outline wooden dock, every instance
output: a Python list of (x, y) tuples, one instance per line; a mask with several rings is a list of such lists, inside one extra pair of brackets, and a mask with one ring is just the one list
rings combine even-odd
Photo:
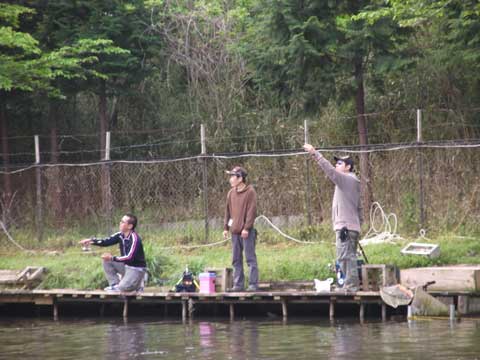
[[(100, 305), (100, 315), (103, 315), (104, 307), (109, 304), (123, 304), (123, 317), (127, 318), (129, 314), (129, 305), (138, 304), (153, 304), (174, 305), (181, 308), (181, 320), (193, 319), (195, 315), (202, 315), (196, 308), (196, 305), (220, 305), (227, 306), (230, 319), (235, 320), (235, 307), (245, 304), (255, 305), (260, 304), (267, 304), (274, 310), (280, 310), (284, 320), (289, 316), (289, 305), (300, 304), (309, 304), (309, 306), (324, 305), (328, 306), (328, 317), (334, 320), (336, 305), (346, 304), (355, 305), (353, 309), (358, 309), (358, 316), (362, 322), (364, 318), (366, 306), (371, 304), (380, 308), (381, 317), (384, 322), (387, 318), (387, 306), (382, 300), (378, 291), (361, 291), (354, 293), (301, 291), (245, 292), (237, 293), (229, 292), (209, 294), (199, 293), (181, 293), (165, 292), (119, 293), (100, 290), (92, 291), (85, 291), (72, 289), (34, 290), (15, 290), (0, 290), (0, 304), (23, 304), (28, 303), (37, 306), (51, 306), (53, 318), (58, 319), (62, 304), (79, 305), (86, 303), (96, 303)], [(169, 306), (165, 306), (165, 316)]]

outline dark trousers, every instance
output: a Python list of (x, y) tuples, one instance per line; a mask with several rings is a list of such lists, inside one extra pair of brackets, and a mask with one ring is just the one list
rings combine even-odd
[(258, 271), (257, 260), (255, 251), (256, 235), (257, 234), (255, 229), (251, 229), (249, 232), (249, 236), (245, 239), (241, 238), (240, 234), (232, 234), (232, 255), (233, 277), (233, 285), (234, 287), (243, 289), (245, 280), (243, 266), (243, 251), (245, 251), (245, 256), (247, 264), (249, 268), (249, 286), (258, 287)]
[(357, 249), (359, 238), (359, 232), (348, 230), (348, 238), (344, 241), (341, 240), (340, 235), (340, 231), (336, 231), (336, 244), (337, 260), (343, 273), (345, 277), (345, 281), (344, 286), (345, 289), (351, 289), (357, 291), (359, 287), (359, 281), (357, 259)]

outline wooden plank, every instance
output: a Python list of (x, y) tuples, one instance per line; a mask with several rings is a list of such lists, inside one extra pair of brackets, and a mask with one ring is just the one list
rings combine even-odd
[(33, 303), (35, 302), (35, 298), (32, 296), (31, 296), (9, 295), (7, 296), (1, 296), (0, 299), (0, 303)]
[(39, 296), (35, 297), (35, 301), (34, 299), (36, 305), (52, 305), (54, 301), (53, 297), (49, 296), (47, 297), (37, 297)]
[(469, 291), (476, 292), (480, 291), (480, 266), (446, 266), (444, 267), (432, 267), (420, 268), (404, 269), (400, 271), (400, 281), (402, 285), (412, 288), (419, 286), (422, 286), (428, 282), (433, 281), (436, 283), (428, 286), (428, 291)]

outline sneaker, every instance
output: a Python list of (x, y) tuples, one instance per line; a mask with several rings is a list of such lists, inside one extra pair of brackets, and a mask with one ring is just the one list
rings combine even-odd
[(259, 288), (255, 285), (249, 285), (247, 289), (247, 291), (251, 292), (255, 292), (259, 290)]
[(119, 289), (117, 284), (115, 284), (110, 286), (109, 286), (103, 289), (106, 291), (115, 291), (117, 292), (121, 290)]
[(235, 286), (229, 290), (231, 291), (229, 292), (243, 292), (244, 290), (244, 288)]

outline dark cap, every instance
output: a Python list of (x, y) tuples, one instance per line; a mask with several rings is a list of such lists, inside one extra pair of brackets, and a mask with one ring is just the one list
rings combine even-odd
[(231, 171), (226, 171), (226, 173), (230, 175), (234, 175), (239, 177), (246, 178), (247, 176), (247, 171), (243, 168), (239, 166), (235, 166)]
[(349, 156), (348, 155), (346, 156), (334, 156), (334, 158), (335, 162), (342, 161), (347, 165), (350, 165), (350, 171), (353, 171), (354, 165), (353, 159)]

